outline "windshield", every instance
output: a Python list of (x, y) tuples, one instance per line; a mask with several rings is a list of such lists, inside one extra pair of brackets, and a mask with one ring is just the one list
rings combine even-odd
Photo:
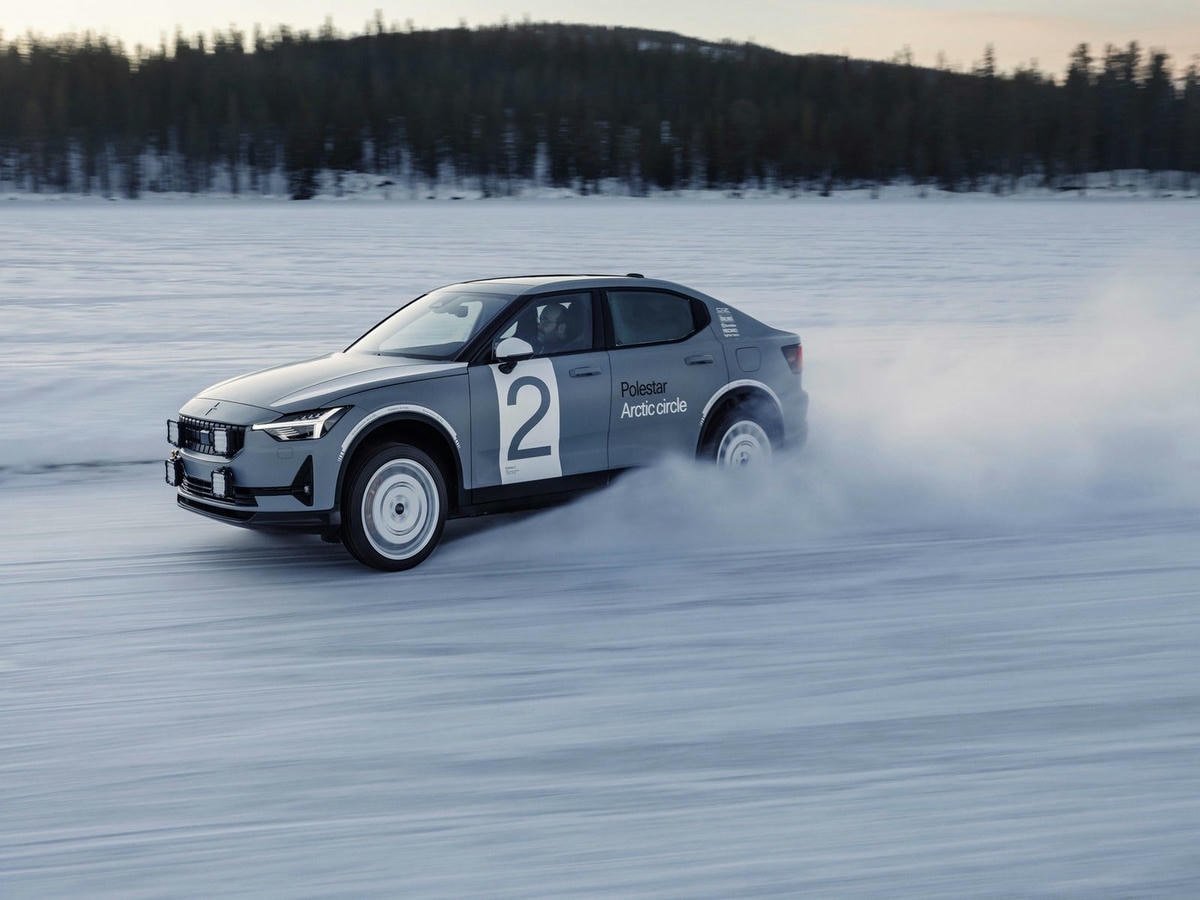
[(453, 359), (471, 339), (488, 325), (512, 301), (512, 296), (459, 287), (448, 287), (433, 291), (413, 301), (382, 322), (348, 348), (353, 351), (388, 356), (403, 356), (437, 360)]

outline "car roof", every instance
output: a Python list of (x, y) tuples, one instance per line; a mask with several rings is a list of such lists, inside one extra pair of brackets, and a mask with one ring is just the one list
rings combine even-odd
[(692, 296), (704, 296), (693, 290), (672, 282), (635, 275), (575, 274), (538, 274), (534, 275), (502, 276), (474, 280), (458, 283), (463, 286), (495, 285), (515, 290), (516, 295), (562, 289), (563, 290), (586, 288), (658, 288), (682, 292)]

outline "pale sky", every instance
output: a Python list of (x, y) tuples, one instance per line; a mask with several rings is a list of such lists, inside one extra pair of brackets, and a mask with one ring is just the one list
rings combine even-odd
[(1043, 72), (1062, 73), (1072, 47), (1084, 40), (1098, 57), (1106, 43), (1123, 45), (1131, 40), (1170, 52), (1178, 70), (1200, 54), (1200, 0), (994, 0), (876, 0), (869, 2), (826, 0), (745, 0), (739, 3), (693, 0), (515, 0), (515, 5), (498, 0), (409, 0), (401, 4), (367, 0), (208, 0), (112, 0), (103, 4), (73, 0), (0, 0), (0, 28), (8, 40), (32, 30), (47, 35), (93, 30), (121, 38), (129, 48), (138, 43), (155, 46), (179, 26), (189, 35), (235, 25), (249, 33), (257, 22), (269, 29), (278, 24), (315, 31), (328, 15), (342, 32), (361, 32), (378, 8), (388, 23), (412, 20), (416, 28), (450, 27), (465, 19), (470, 26), (525, 19), (633, 26), (673, 31), (710, 40), (749, 40), (792, 53), (834, 53), (869, 59), (889, 59), (907, 45), (919, 64), (936, 64), (941, 53), (951, 66), (969, 67), (982, 57), (985, 44), (992, 43), (1002, 70), (1036, 60)]

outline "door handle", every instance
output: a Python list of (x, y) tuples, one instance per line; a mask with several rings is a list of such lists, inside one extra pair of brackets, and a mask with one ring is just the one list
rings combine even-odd
[(688, 365), (707, 365), (714, 364), (714, 360), (711, 354), (699, 354), (685, 357), (685, 363)]
[(583, 366), (570, 369), (569, 373), (571, 377), (581, 377), (592, 376), (601, 374), (601, 368), (590, 366)]

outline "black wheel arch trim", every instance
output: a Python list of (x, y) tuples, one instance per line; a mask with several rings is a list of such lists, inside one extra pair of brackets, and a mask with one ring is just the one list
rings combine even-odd
[[(360, 424), (361, 431), (353, 432), (340, 453), (333, 509), (340, 511), (342, 497), (350, 463), (364, 444), (368, 442), (382, 429), (405, 423), (414, 423), (430, 428), (441, 436), (450, 452), (450, 461), (454, 468), (453, 475), (455, 483), (451, 498), (452, 508), (468, 502), (464, 486), (461, 444), (456, 433), (443, 418), (432, 411), (413, 408), (399, 410), (363, 420), (367, 425)], [(436, 458), (439, 454), (430, 452)]]
[(727, 410), (747, 401), (761, 403), (773, 414), (774, 422), (764, 423), (777, 428), (777, 434), (772, 436), (781, 441), (786, 437), (784, 431), (785, 425), (782, 404), (778, 396), (764, 383), (746, 379), (728, 382), (709, 401), (702, 415), (700, 431), (695, 449), (697, 456), (702, 455), (713, 438), (715, 430)]

